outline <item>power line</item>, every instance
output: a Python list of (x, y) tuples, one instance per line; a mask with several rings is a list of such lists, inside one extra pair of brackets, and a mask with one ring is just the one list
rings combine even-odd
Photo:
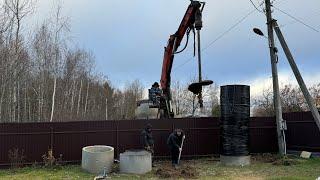
[[(208, 44), (207, 46), (202, 49), (201, 48), (201, 52), (205, 51), (207, 49), (215, 43), (222, 38), (236, 27), (252, 14), (257, 10), (255, 9), (252, 10), (245, 15), (245, 16), (240, 19), (234, 24), (229, 28), (221, 34), (215, 39)], [(183, 66), (192, 60), (195, 57), (192, 57), (186, 60), (186, 61), (179, 65), (175, 68), (173, 69), (176, 70), (181, 67)]]
[(231, 31), (241, 23), (252, 14), (256, 11), (255, 9), (253, 10), (248, 13), (242, 18), (233, 25), (219, 36), (210, 43), (204, 48), (201, 50), (203, 51), (210, 47), (212, 45), (223, 37)]
[(276, 4), (282, 3), (282, 2), (286, 0), (273, 0), (271, 4), (275, 5)]
[(183, 66), (192, 60), (194, 57), (191, 57), (184, 62), (173, 69), (174, 70), (176, 70)]
[(297, 23), (297, 21), (293, 20), (290, 21), (284, 24), (279, 25), (280, 28), (293, 24)]
[[(259, 9), (258, 8), (252, 0), (250, 0), (251, 4), (253, 5), (256, 10), (262, 13), (263, 13), (263, 11)], [(260, 6), (261, 6), (261, 5), (260, 4)]]
[(286, 12), (276, 7), (273, 8), (279, 11), (293, 19), (298, 22), (312, 30), (319, 33), (320, 31), (317, 29), (305, 23), (301, 20)]

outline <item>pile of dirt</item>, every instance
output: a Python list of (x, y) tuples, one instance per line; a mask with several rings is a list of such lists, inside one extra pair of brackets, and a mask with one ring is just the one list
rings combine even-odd
[(156, 169), (155, 174), (156, 175), (161, 178), (184, 178), (189, 179), (196, 178), (200, 175), (199, 174), (195, 168), (191, 166), (186, 165), (178, 166), (180, 167), (176, 169), (171, 166), (167, 165), (168, 166), (162, 166)]
[(279, 158), (279, 159), (271, 163), (274, 165), (287, 166), (295, 165), (299, 163), (296, 159), (292, 159), (287, 157), (282, 157), (284, 158)]
[(300, 162), (293, 156), (286, 156), (282, 157), (276, 154), (264, 153), (265, 154), (253, 155), (251, 160), (264, 163), (271, 163), (273, 165), (291, 166), (292, 165), (298, 164)]
[(254, 161), (265, 163), (272, 163), (278, 160), (279, 158), (279, 156), (275, 154), (267, 153), (262, 153), (264, 154), (254, 155), (250, 158)]

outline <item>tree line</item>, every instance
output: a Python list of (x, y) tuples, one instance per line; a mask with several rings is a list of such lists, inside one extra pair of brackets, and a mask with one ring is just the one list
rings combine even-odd
[[(103, 75), (96, 73), (94, 56), (89, 50), (77, 48), (70, 39), (71, 35), (69, 19), (63, 16), (61, 7), (57, 6), (53, 14), (37, 27), (28, 34), (22, 29), (26, 26), (25, 19), (33, 14), (34, 10), (35, 2), (31, 0), (4, 0), (1, 5), (0, 16), (0, 113), (0, 122), (46, 122), (92, 120), (106, 120), (135, 119), (136, 102), (144, 97), (145, 88), (139, 80), (135, 80), (126, 83), (123, 88), (118, 88), (112, 85), (112, 81)], [(182, 85), (178, 81), (173, 88), (173, 102), (179, 115), (189, 115), (194, 114), (198, 107), (196, 98), (191, 93), (187, 91), (187, 84)], [(206, 114), (210, 115), (211, 111), (211, 100), (217, 94), (214, 88), (208, 88), (204, 90)]]
[(123, 89), (113, 87), (111, 81), (101, 74), (97, 74), (94, 67), (95, 57), (90, 51), (78, 48), (68, 40), (70, 37), (70, 27), (68, 18), (63, 17), (61, 11), (61, 7), (58, 6), (53, 15), (28, 34), (22, 31), (26, 17), (31, 16), (34, 10), (34, 2), (30, 0), (6, 0), (1, 5), (0, 22), (0, 122), (48, 122), (78, 120), (128, 119), (134, 117), (134, 110), (137, 100), (142, 98), (143, 88), (140, 82), (136, 80), (127, 83)]
[[(139, 80), (128, 81), (123, 88), (116, 88), (109, 79), (103, 75), (96, 73), (95, 64), (95, 57), (89, 50), (78, 48), (70, 39), (71, 35), (69, 22), (68, 18), (62, 16), (62, 8), (58, 6), (52, 16), (48, 18), (39, 26), (34, 29), (29, 34), (22, 30), (26, 25), (25, 19), (34, 12), (34, 2), (30, 0), (4, 0), (0, 9), (0, 122), (46, 122), (88, 120), (108, 120), (135, 119), (136, 102), (146, 97), (145, 88)], [(177, 81), (172, 84), (172, 102), (178, 116), (189, 116), (199, 114), (199, 107), (197, 99), (192, 93), (187, 90), (188, 85)], [(281, 90), (281, 99), (284, 112), (301, 111), (309, 110), (299, 88), (291, 85), (286, 85)], [(254, 97), (252, 101), (252, 116), (274, 116), (272, 88), (264, 90), (261, 96)], [(220, 116), (219, 89), (217, 84), (204, 88), (203, 93), (205, 112), (207, 116)], [(316, 84), (309, 89), (318, 106), (320, 106), (320, 84)]]
[[(289, 85), (284, 85), (280, 90), (280, 96), (283, 114), (284, 113), (292, 112), (309, 111), (309, 108), (306, 102), (302, 92), (298, 86), (293, 86), (295, 85), (287, 84)], [(273, 116), (275, 115), (273, 99), (273, 91), (271, 86), (270, 88), (264, 89), (261, 95), (253, 98), (252, 103), (252, 115), (255, 116)], [(320, 109), (320, 82), (319, 84), (315, 84), (310, 87), (309, 90), (311, 96), (312, 96), (317, 107)]]

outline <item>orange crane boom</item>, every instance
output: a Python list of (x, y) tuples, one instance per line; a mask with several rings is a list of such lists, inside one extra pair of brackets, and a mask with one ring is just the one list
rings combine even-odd
[(189, 35), (190, 31), (195, 29), (200, 30), (202, 27), (202, 19), (201, 21), (202, 11), (204, 6), (204, 2), (195, 1), (191, 0), (191, 2), (187, 9), (187, 10), (180, 24), (178, 29), (175, 34), (171, 35), (165, 48), (162, 67), (162, 71), (161, 78), (160, 82), (163, 93), (163, 98), (160, 109), (164, 109), (164, 113), (165, 117), (173, 117), (173, 113), (171, 109), (171, 94), (170, 90), (171, 78), (171, 73), (174, 57), (177, 52), (178, 48), (180, 45), (183, 38), (186, 33)]

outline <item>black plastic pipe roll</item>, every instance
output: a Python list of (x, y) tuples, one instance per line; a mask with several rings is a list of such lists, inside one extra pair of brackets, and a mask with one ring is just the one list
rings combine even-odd
[(220, 132), (220, 137), (221, 141), (220, 150), (221, 155), (228, 156), (247, 156), (249, 153), (249, 131), (250, 107), (250, 87), (245, 85), (228, 85), (226, 86), (221, 86), (221, 92), (220, 99), (221, 107)]

